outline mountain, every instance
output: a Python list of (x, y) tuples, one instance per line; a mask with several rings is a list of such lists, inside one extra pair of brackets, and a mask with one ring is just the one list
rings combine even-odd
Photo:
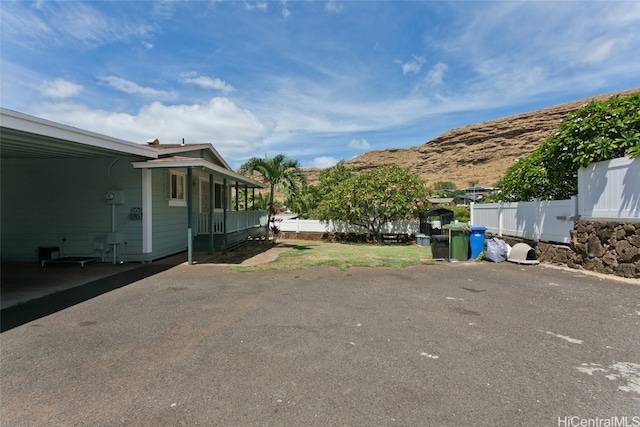
[[(396, 164), (420, 175), (431, 188), (436, 181), (451, 181), (460, 189), (467, 187), (471, 181), (483, 186), (493, 186), (515, 161), (530, 154), (545, 139), (557, 131), (561, 122), (571, 113), (591, 101), (607, 99), (619, 95), (629, 95), (640, 91), (640, 87), (624, 91), (596, 96), (508, 117), (453, 129), (417, 147), (402, 149), (391, 148), (367, 152), (345, 162), (359, 171), (367, 170), (382, 164)], [(310, 184), (317, 184), (320, 169), (303, 169)]]

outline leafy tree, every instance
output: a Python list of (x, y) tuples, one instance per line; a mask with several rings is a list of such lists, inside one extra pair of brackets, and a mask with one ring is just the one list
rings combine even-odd
[(452, 211), (454, 215), (455, 220), (457, 220), (460, 222), (464, 223), (468, 223), (470, 220), (470, 211), (469, 207), (463, 206), (450, 206), (445, 208), (448, 209)]
[(269, 208), (269, 195), (265, 193), (256, 193), (252, 200), (253, 204), (254, 207), (258, 210), (268, 210)]
[(521, 159), (508, 169), (505, 175), (498, 184), (503, 199), (512, 201), (537, 199), (565, 199), (577, 193), (577, 172), (580, 167), (585, 167), (594, 162), (602, 161), (627, 155), (634, 157), (640, 156), (640, 92), (626, 97), (615, 97), (608, 100), (591, 102), (568, 116), (561, 124), (558, 132), (548, 138), (528, 157)]
[(332, 167), (322, 170), (319, 176), (318, 193), (319, 197), (323, 197), (332, 192), (335, 187), (353, 176), (355, 169), (352, 167), (346, 165), (344, 160), (342, 160)]
[[(318, 208), (318, 216), (321, 221), (341, 221), (366, 228), (375, 241), (381, 242), (381, 228), (386, 222), (415, 218), (426, 205), (427, 190), (425, 183), (420, 176), (396, 165), (391, 166), (380, 166), (365, 172), (354, 174), (349, 171), (348, 177), (343, 180), (338, 180), (336, 184), (320, 202)], [(335, 176), (339, 172), (334, 171)]]
[(535, 150), (531, 155), (520, 159), (513, 165), (507, 169), (505, 176), (497, 185), (501, 191), (493, 197), (507, 201), (518, 201), (531, 200), (535, 198), (544, 199), (544, 195), (549, 193), (552, 185), (548, 178), (547, 171), (543, 164), (540, 150)]
[(290, 193), (285, 202), (286, 206), (298, 214), (300, 218), (305, 219), (313, 218), (314, 217), (319, 198), (318, 195), (317, 186), (311, 185), (303, 185)]
[(433, 189), (437, 191), (440, 190), (455, 190), (456, 188), (456, 184), (450, 181), (438, 181), (433, 184)]
[(244, 174), (251, 174), (256, 173), (260, 175), (264, 183), (269, 185), (268, 223), (271, 224), (271, 218), (275, 212), (274, 199), (274, 192), (276, 188), (287, 193), (296, 190), (300, 184), (305, 182), (299, 163), (297, 160), (287, 158), (284, 154), (279, 154), (270, 159), (267, 155), (263, 158), (253, 157), (243, 164), (240, 168), (240, 172)]
[(343, 159), (339, 163), (332, 167), (324, 169), (320, 172), (318, 185), (303, 185), (298, 190), (291, 194), (291, 197), (287, 201), (288, 206), (303, 218), (317, 218), (317, 208), (321, 200), (322, 200), (342, 182), (351, 177), (354, 172), (354, 167), (346, 166)]

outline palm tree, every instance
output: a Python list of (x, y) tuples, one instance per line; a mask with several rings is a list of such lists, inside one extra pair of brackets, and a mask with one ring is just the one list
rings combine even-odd
[(269, 185), (269, 199), (268, 220), (267, 224), (271, 224), (271, 217), (275, 214), (274, 203), (274, 190), (277, 188), (287, 194), (297, 189), (299, 184), (305, 183), (305, 179), (297, 160), (287, 158), (284, 154), (279, 154), (270, 159), (266, 154), (264, 158), (252, 157), (240, 167), (240, 172), (244, 174), (249, 174), (258, 173), (262, 178), (262, 182)]

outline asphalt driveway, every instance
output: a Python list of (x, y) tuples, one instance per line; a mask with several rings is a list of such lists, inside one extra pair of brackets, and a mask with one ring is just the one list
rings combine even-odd
[(266, 426), (339, 425), (360, 426), (571, 426), (583, 420), (618, 419), (640, 426), (640, 285), (585, 276), (580, 273), (537, 266), (485, 262), (429, 265), (400, 270), (355, 268), (345, 271), (323, 268), (301, 271), (235, 272), (224, 266), (200, 265), (175, 267), (1, 334), (2, 378), (1, 426), (175, 426), (181, 425)]

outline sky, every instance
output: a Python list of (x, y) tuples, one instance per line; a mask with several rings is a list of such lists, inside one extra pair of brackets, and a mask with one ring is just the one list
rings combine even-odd
[(1, 0), (0, 5), (0, 103), (2, 107), (137, 143), (156, 138), (165, 143), (212, 143), (234, 170), (250, 158), (285, 154), (305, 167), (327, 167), (372, 150), (415, 147), (455, 128), (593, 96), (640, 86), (640, 1), (618, 1), (320, 1), (21, 1)]

